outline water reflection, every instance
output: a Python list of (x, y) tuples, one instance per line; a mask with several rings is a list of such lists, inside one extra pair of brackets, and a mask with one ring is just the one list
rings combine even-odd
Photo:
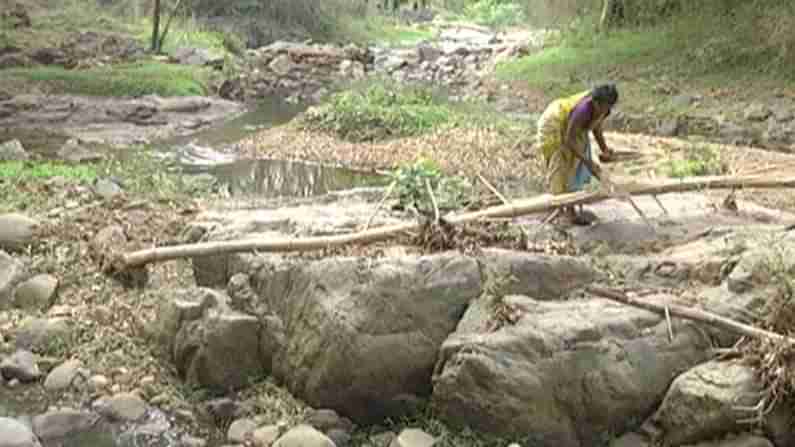
[(382, 186), (388, 183), (388, 178), (379, 174), (332, 166), (293, 161), (273, 160), (243, 160), (217, 166), (207, 171), (228, 187), (230, 195), (254, 195), (267, 198), (282, 197), (307, 197), (324, 194), (333, 191), (369, 186)]

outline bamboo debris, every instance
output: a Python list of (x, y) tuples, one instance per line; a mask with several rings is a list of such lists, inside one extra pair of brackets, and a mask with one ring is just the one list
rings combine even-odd
[(636, 299), (618, 291), (594, 286), (588, 286), (586, 291), (597, 296), (631, 306), (654, 312), (664, 316), (670, 315), (707, 324), (716, 328), (730, 331), (737, 334), (758, 339), (764, 339), (779, 342), (786, 342), (795, 345), (795, 340), (786, 336), (755, 327), (699, 309), (673, 304), (660, 304), (648, 301)]
[[(118, 257), (115, 266), (118, 272), (156, 262), (160, 262), (189, 257), (196, 257), (250, 251), (272, 252), (309, 251), (341, 246), (354, 243), (363, 244), (386, 240), (403, 233), (418, 230), (422, 227), (420, 222), (414, 222), (385, 226), (345, 235), (311, 237), (298, 239), (264, 240), (256, 239), (210, 242), (164, 247), (156, 247), (128, 253)], [(551, 196), (547, 195), (515, 201), (477, 211), (445, 216), (442, 219), (451, 224), (461, 224), (487, 218), (510, 218), (549, 211), (566, 206), (591, 204), (613, 198), (613, 195), (606, 191), (580, 192)], [(657, 195), (707, 189), (756, 188), (795, 188), (795, 177), (776, 179), (768, 177), (723, 177), (705, 177), (651, 184), (634, 183), (622, 186), (622, 193), (632, 195)]]

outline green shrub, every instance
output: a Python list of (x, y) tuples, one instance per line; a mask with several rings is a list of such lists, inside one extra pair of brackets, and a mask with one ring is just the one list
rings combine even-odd
[(478, 0), (466, 5), (463, 10), (464, 17), (482, 25), (498, 27), (517, 25), (526, 22), (525, 10), (523, 6), (518, 2), (510, 0)]
[(727, 173), (727, 166), (723, 161), (719, 151), (712, 147), (704, 145), (694, 145), (687, 148), (684, 159), (673, 159), (668, 161), (665, 166), (666, 173), (669, 177), (678, 178), (701, 176), (722, 175)]
[(467, 197), (466, 193), (470, 188), (468, 181), (462, 177), (444, 175), (438, 165), (430, 159), (419, 159), (414, 164), (402, 166), (392, 172), (391, 176), (395, 183), (395, 187), (399, 202), (399, 206), (405, 209), (413, 207), (422, 212), (430, 213), (434, 212), (433, 202), (428, 190), (429, 183), (437, 206), (440, 210), (459, 209)]
[(327, 103), (309, 110), (303, 117), (303, 124), (308, 127), (333, 132), (343, 138), (352, 141), (370, 141), (394, 137), (417, 135), (452, 123), (457, 116), (447, 102), (435, 95), (430, 89), (422, 87), (409, 87), (380, 83), (374, 83), (360, 90), (348, 90), (332, 95)]

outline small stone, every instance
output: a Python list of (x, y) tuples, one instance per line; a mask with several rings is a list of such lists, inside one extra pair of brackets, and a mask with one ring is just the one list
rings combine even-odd
[(387, 432), (378, 433), (370, 437), (370, 441), (374, 447), (389, 447), (393, 440), (398, 436), (394, 432), (390, 431), (385, 431)]
[(45, 310), (52, 306), (55, 297), (55, 293), (58, 286), (58, 279), (51, 275), (47, 274), (41, 274), (35, 276), (20, 284), (16, 289), (14, 293), (14, 305), (19, 308), (30, 310)]
[(110, 380), (103, 375), (94, 375), (88, 379), (88, 384), (91, 390), (97, 392), (106, 390), (110, 384)]
[(227, 432), (227, 441), (237, 443), (244, 443), (249, 439), (253, 432), (257, 427), (256, 423), (252, 420), (247, 418), (243, 418), (234, 421), (230, 426)]
[(745, 119), (749, 121), (757, 121), (759, 122), (764, 121), (770, 116), (772, 112), (765, 106), (761, 104), (752, 104), (746, 108), (744, 114)]
[(271, 447), (275, 441), (279, 438), (281, 431), (279, 427), (275, 425), (267, 425), (254, 430), (251, 437), (254, 447)]
[(17, 348), (26, 350), (47, 352), (69, 344), (71, 341), (71, 327), (67, 318), (32, 318), (23, 322), (16, 332), (15, 343)]
[(306, 424), (324, 432), (326, 432), (334, 428), (346, 431), (350, 431), (353, 429), (353, 425), (351, 421), (341, 417), (333, 410), (329, 409), (320, 409), (311, 411), (306, 419)]
[(19, 140), (15, 139), (0, 143), (0, 161), (23, 161), (29, 159), (29, 155)]
[(105, 200), (109, 200), (123, 193), (123, 189), (117, 183), (110, 179), (100, 179), (95, 182), (94, 187), (94, 192)]
[(436, 441), (433, 436), (419, 429), (404, 429), (391, 443), (390, 447), (430, 447), (434, 445)]
[(44, 383), (44, 387), (49, 391), (63, 391), (73, 386), (77, 386), (81, 385), (85, 378), (82, 374), (81, 367), (81, 363), (77, 360), (70, 360), (53, 369), (48, 375)]
[(16, 379), (22, 382), (29, 382), (37, 380), (41, 376), (41, 372), (37, 364), (35, 355), (29, 351), (23, 350), (17, 350), (14, 354), (0, 362), (0, 373), (8, 380)]
[(7, 213), (5, 214), (0, 214), (0, 249), (15, 251), (22, 250), (32, 242), (35, 232), (39, 225), (38, 221), (24, 215), (16, 213)]
[(302, 424), (290, 430), (283, 436), (278, 439), (273, 445), (273, 447), (335, 447), (334, 442), (321, 432), (308, 425)]
[(94, 405), (99, 413), (113, 420), (126, 421), (135, 421), (143, 417), (147, 410), (147, 404), (137, 395), (130, 393), (119, 393), (109, 398), (98, 400)]

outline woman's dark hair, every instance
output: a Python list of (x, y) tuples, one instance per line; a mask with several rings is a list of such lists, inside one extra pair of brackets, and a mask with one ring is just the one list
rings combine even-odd
[(605, 84), (596, 87), (592, 90), (591, 95), (592, 99), (600, 103), (605, 104), (611, 107), (617, 103), (619, 96), (618, 91), (615, 84)]

